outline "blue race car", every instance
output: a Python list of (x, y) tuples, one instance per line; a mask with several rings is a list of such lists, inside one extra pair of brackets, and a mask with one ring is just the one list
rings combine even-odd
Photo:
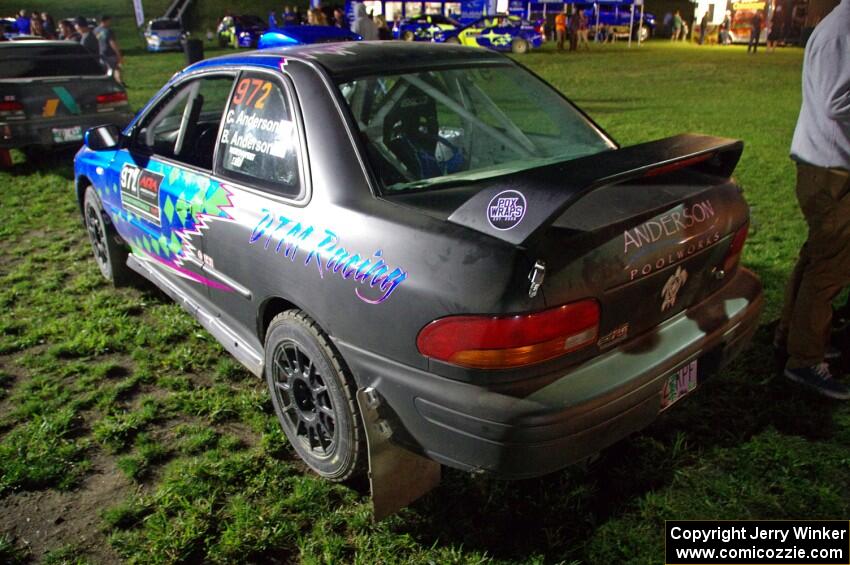
[(242, 15), (240, 16), (227, 16), (223, 18), (218, 28), (218, 39), (220, 47), (230, 46), (236, 48), (240, 47), (251, 48), (256, 48), (263, 33), (267, 31), (268, 27), (267, 23), (257, 16), (251, 15)]
[(450, 18), (440, 15), (420, 15), (420, 16), (404, 19), (397, 23), (393, 28), (393, 38), (408, 41), (431, 41), (442, 42), (446, 33), (455, 31), (462, 26), (458, 22)]
[(508, 51), (519, 54), (523, 54), (534, 48), (539, 48), (543, 42), (543, 35), (541, 27), (519, 17), (508, 15), (484, 16), (465, 26), (452, 31), (444, 32), (441, 39), (434, 39), (438, 42), (457, 43), (468, 46), (487, 48), (498, 51)]
[(284, 47), (298, 45), (362, 40), (361, 36), (348, 30), (330, 26), (302, 25), (291, 25), (269, 30), (261, 36), (258, 45), (259, 49), (278, 47)]

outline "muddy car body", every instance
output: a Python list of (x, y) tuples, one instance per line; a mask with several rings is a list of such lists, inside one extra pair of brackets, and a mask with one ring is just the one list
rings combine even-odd
[[(763, 296), (758, 278), (738, 264), (748, 225), (749, 210), (731, 174), (743, 149), (739, 141), (687, 134), (623, 149), (549, 85), (506, 57), (487, 51), (444, 45), (354, 42), (264, 51), (200, 62), (172, 79), (121, 135), (94, 130), (76, 159), (77, 192), (104, 274), (123, 277), (124, 261), (172, 295), (256, 375), (266, 375), (283, 426), (299, 454), (322, 475), (338, 480), (357, 472), (364, 441), (361, 391), (380, 414), (381, 434), (405, 449), (447, 466), (509, 478), (543, 475), (590, 455), (652, 422), (659, 412), (687, 394), (738, 352), (755, 330)], [(168, 128), (154, 119), (196, 81), (214, 79), (222, 83), (197, 89), (216, 108), (186, 106)], [(162, 145), (144, 143), (151, 130), (162, 132)], [(180, 124), (198, 124), (187, 134)], [(261, 109), (255, 104), (270, 89)]]

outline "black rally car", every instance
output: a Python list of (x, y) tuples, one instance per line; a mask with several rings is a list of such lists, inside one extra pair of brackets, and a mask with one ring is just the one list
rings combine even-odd
[(642, 428), (735, 355), (754, 332), (762, 302), (760, 280), (738, 263), (748, 228), (749, 209), (731, 175), (743, 149), (740, 141), (689, 134), (622, 148), (555, 89), (503, 55), (458, 46), (362, 42), (254, 52), (200, 62), (174, 77), (122, 134), (112, 127), (92, 130), (76, 160), (77, 194), (101, 270), (112, 280), (124, 281), (128, 267), (151, 279), (183, 305), (253, 372), (266, 378), (281, 424), (299, 455), (322, 476), (340, 480), (362, 471), (368, 454), (374, 476), (395, 463), (393, 456), (376, 463), (388, 443), (448, 466), (514, 479), (553, 472)]

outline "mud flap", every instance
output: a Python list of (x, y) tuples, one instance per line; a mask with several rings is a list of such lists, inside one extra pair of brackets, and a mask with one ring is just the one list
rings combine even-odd
[(357, 401), (364, 421), (368, 450), (369, 474), (373, 512), (373, 519), (377, 522), (397, 512), (430, 491), (439, 484), (441, 475), (440, 464), (401, 447), (392, 441), (393, 430), (389, 420), (381, 416), (382, 399), (374, 388), (368, 387), (357, 390)]

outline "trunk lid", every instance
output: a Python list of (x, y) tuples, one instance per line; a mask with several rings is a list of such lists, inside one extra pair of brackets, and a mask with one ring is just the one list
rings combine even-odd
[(425, 213), (482, 232), (523, 248), (531, 263), (546, 266), (540, 291), (548, 308), (591, 297), (601, 302), (600, 347), (607, 347), (644, 332), (714, 292), (724, 284), (723, 262), (735, 234), (748, 220), (748, 208), (731, 176), (744, 146), (738, 141), (699, 135), (682, 135), (454, 188), (388, 197), (394, 202), (410, 205)]

